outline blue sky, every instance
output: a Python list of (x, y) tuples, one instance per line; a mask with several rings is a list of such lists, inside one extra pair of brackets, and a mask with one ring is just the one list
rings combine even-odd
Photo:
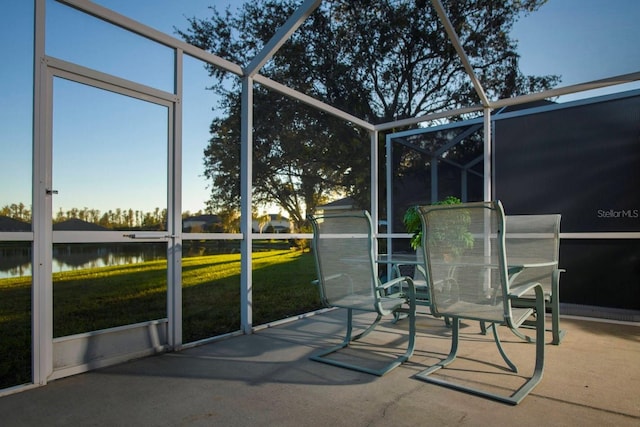
[[(164, 175), (167, 159), (165, 144), (166, 108), (140, 101), (134, 101), (57, 79), (54, 83), (54, 186), (60, 193), (54, 200), (54, 210), (86, 207), (103, 211), (120, 208), (148, 211), (166, 206), (166, 180)], [(640, 0), (550, 0), (540, 10), (516, 23), (513, 35), (519, 42), (522, 69), (525, 74), (559, 74), (567, 85), (640, 70), (640, 26), (636, 23), (640, 17)], [(31, 90), (32, 60), (30, 56), (32, 37), (29, 26), (32, 6), (29, 1), (15, 1), (4, 4), (0, 24), (0, 44), (4, 58), (11, 58), (11, 67), (0, 68), (2, 99), (0, 110), (0, 207), (13, 203), (31, 204)], [(121, 63), (136, 64), (120, 76), (165, 90), (172, 90), (171, 57), (167, 50), (149, 43), (140, 52), (141, 40), (133, 41), (126, 33), (83, 25), (85, 18), (52, 3), (49, 10), (54, 21), (48, 28), (48, 54), (75, 61), (79, 57), (83, 64), (107, 72), (122, 73)], [(189, 78), (185, 81), (184, 170), (183, 212), (202, 210), (209, 193), (202, 175), (202, 151), (206, 145), (215, 100), (206, 89), (208, 78), (199, 61), (189, 60), (184, 65)], [(233, 2), (226, 0), (95, 0), (100, 4), (173, 36), (174, 26), (183, 29), (187, 27), (186, 17), (208, 17), (210, 5), (222, 8)], [(138, 119), (131, 123), (126, 118), (133, 115)]]
[(634, 0), (549, 0), (540, 10), (520, 20), (514, 27), (513, 37), (518, 41), (521, 57), (520, 66), (524, 73), (533, 75), (552, 74), (560, 74), (563, 78), (562, 86), (633, 72), (640, 71), (640, 24), (640, 1)]

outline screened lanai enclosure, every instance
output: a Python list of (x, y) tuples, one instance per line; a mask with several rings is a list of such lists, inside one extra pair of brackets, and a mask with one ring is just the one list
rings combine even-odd
[[(313, 95), (320, 82), (297, 87), (262, 75), (309, 19), (333, 2), (299, 1), (247, 63), (236, 63), (195, 46), (146, 20), (147, 14), (128, 16), (116, 1), (36, 0), (23, 2), (0, 18), (13, 35), (0, 40), (5, 56), (0, 142), (0, 394), (14, 393), (59, 378), (159, 352), (174, 351), (253, 331), (267, 325), (312, 315), (322, 308), (314, 286), (315, 268), (307, 245), (312, 236), (304, 218), (309, 210), (303, 203), (287, 212), (277, 199), (266, 201), (256, 189), (265, 172), (262, 161), (267, 155), (257, 141), (279, 141), (281, 136), (266, 132), (263, 122), (280, 123), (279, 132), (292, 134), (307, 151), (322, 140), (323, 148), (309, 164), (290, 157), (281, 169), (308, 170), (320, 162), (325, 169), (313, 185), (320, 201), (314, 210), (351, 208), (368, 209), (377, 228), (377, 250), (407, 251), (410, 235), (403, 229), (402, 216), (409, 206), (433, 203), (451, 195), (466, 201), (501, 199), (507, 214), (562, 213), (560, 268), (564, 268), (560, 297), (562, 313), (638, 320), (640, 309), (640, 166), (640, 55), (626, 54), (603, 75), (582, 75), (575, 81), (561, 81), (549, 88), (500, 97), (475, 56), (468, 54), (472, 42), (463, 36), (459, 17), (452, 17), (446, 1), (434, 0), (423, 4), (444, 44), (443, 52), (450, 52), (473, 102), (443, 104), (429, 113), (375, 120), (338, 97), (335, 104)], [(213, 73), (229, 88), (242, 88), (233, 105), (240, 119), (225, 131), (234, 144), (228, 146), (230, 167), (238, 171), (237, 179), (228, 181), (229, 190), (238, 192), (237, 206), (219, 206), (211, 197), (216, 175), (202, 165), (210, 140), (226, 136), (210, 133), (212, 122), (226, 114), (210, 87)], [(311, 126), (299, 125), (308, 111), (321, 111), (323, 119)], [(253, 107), (266, 92), (274, 99), (268, 110)], [(550, 65), (549, 74), (561, 74), (545, 56), (533, 60)], [(580, 42), (565, 54), (580, 56)], [(188, 24), (184, 17), (176, 17), (175, 27)], [(454, 95), (433, 93), (432, 97), (446, 100)], [(587, 53), (593, 63), (603, 60), (595, 53)], [(352, 155), (345, 155), (344, 142), (348, 140)], [(341, 175), (341, 185), (330, 184)], [(543, 27), (533, 37), (542, 37)]]

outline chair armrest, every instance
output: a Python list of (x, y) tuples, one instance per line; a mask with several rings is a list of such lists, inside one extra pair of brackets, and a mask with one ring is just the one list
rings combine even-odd
[(383, 283), (379, 286), (378, 287), (379, 290), (384, 290), (388, 288), (398, 284), (402, 282), (410, 282), (410, 285), (413, 285), (413, 281), (410, 277), (406, 276), (401, 276), (403, 277), (398, 277), (390, 280)]
[(538, 287), (540, 288), (540, 292), (542, 293), (544, 292), (541, 284), (537, 282), (531, 282), (522, 284), (509, 288), (509, 297), (514, 298), (519, 298), (528, 292)]
[(415, 286), (412, 279), (406, 275), (401, 277), (395, 278), (383, 283), (376, 288), (380, 291), (384, 291), (391, 287), (405, 283), (408, 285), (408, 294), (411, 299), (415, 299)]

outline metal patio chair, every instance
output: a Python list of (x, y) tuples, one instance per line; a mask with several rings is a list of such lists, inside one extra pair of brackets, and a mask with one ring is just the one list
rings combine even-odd
[[(512, 286), (536, 281), (542, 285), (544, 293), (546, 308), (551, 312), (551, 320), (552, 344), (559, 345), (566, 332), (560, 329), (559, 308), (559, 281), (561, 272), (566, 271), (558, 268), (559, 254), (559, 234), (561, 215), (557, 214), (548, 215), (506, 215), (506, 232), (505, 236), (506, 250), (510, 257), (524, 258), (528, 257), (555, 261), (556, 265), (526, 270), (513, 279)], [(535, 296), (531, 291), (513, 302), (514, 307), (531, 307), (535, 302)], [(516, 332), (517, 335), (533, 343), (534, 338)]]
[[(324, 306), (347, 309), (347, 321), (345, 339), (339, 344), (311, 357), (313, 360), (380, 376), (386, 373), (408, 360), (413, 353), (415, 342), (415, 291), (411, 277), (398, 277), (383, 283), (378, 277), (373, 244), (374, 232), (370, 215), (365, 211), (350, 211), (345, 213), (309, 216), (313, 229), (313, 250), (316, 262), (318, 278), (317, 283)], [(349, 346), (351, 342), (361, 339), (373, 331), (383, 317), (389, 315), (393, 316), (397, 313), (406, 313), (409, 324), (409, 333), (406, 351), (381, 368), (374, 368), (355, 364), (329, 357), (333, 353)], [(372, 324), (359, 334), (353, 335), (353, 311), (371, 312), (377, 315)]]
[[(551, 313), (551, 329), (546, 329), (552, 333), (552, 344), (558, 345), (566, 334), (565, 330), (560, 329), (559, 302), (559, 286), (560, 274), (566, 270), (558, 268), (559, 254), (559, 235), (561, 214), (546, 214), (544, 215), (505, 215), (506, 227), (505, 240), (507, 253), (512, 257), (521, 258), (530, 258), (555, 261), (556, 265), (526, 270), (515, 278), (511, 285), (516, 285), (534, 281), (542, 285), (544, 292), (546, 309)], [(514, 307), (531, 307), (534, 302), (535, 297), (533, 293), (529, 292), (513, 302)], [(533, 342), (536, 339), (517, 330), (513, 330), (515, 334), (526, 341)], [(532, 321), (528, 320), (523, 326), (533, 326)], [(483, 332), (485, 329), (482, 324)]]
[[(547, 265), (530, 259), (511, 259), (505, 249), (505, 220), (503, 208), (499, 201), (449, 205), (423, 206), (419, 208), (424, 231), (422, 247), (425, 260), (425, 269), (429, 285), (431, 308), (432, 315), (450, 317), (452, 324), (452, 342), (450, 352), (447, 358), (415, 375), (419, 379), (511, 404), (518, 404), (542, 379), (544, 363), (545, 329), (544, 317), (545, 305), (542, 285), (536, 282), (513, 285), (515, 279), (527, 269)], [(531, 376), (510, 397), (439, 378), (431, 374), (452, 363), (456, 358), (459, 342), (460, 319), (464, 319), (485, 322), (491, 325), (495, 342), (503, 359), (514, 373), (518, 370), (503, 350), (496, 325), (505, 325), (515, 331), (534, 314), (536, 321), (535, 367)], [(513, 302), (530, 291), (534, 292), (535, 298), (532, 307), (515, 308)]]

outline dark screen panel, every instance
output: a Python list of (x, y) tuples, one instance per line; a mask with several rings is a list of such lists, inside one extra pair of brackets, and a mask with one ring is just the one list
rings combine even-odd
[[(613, 232), (640, 232), (640, 96), (634, 96), (495, 121), (495, 195), (504, 203), (506, 214), (562, 213), (561, 233)], [(560, 267), (567, 270), (561, 277), (560, 301), (566, 303), (640, 310), (640, 240), (581, 240), (561, 239)]]
[(496, 121), (495, 134), (495, 195), (504, 202), (507, 214), (544, 213), (562, 213), (562, 232), (591, 232), (640, 231), (640, 140), (640, 96), (627, 98), (567, 108)]

